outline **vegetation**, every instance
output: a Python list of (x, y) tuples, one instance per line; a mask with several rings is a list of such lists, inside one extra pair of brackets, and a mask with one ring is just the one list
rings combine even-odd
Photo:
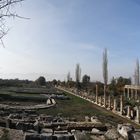
[(32, 81), (28, 80), (24, 80), (14, 79), (0, 79), (0, 87), (13, 87), (11, 86), (18, 87), (22, 87), (27, 86), (32, 84)]
[(78, 64), (77, 63), (75, 72), (76, 82), (76, 88), (79, 89), (81, 88), (80, 79), (81, 81), (81, 71), (80, 64)]
[(121, 93), (123, 93), (123, 89), (125, 85), (130, 85), (131, 83), (131, 78), (126, 78), (119, 76), (121, 77), (116, 78), (116, 79), (113, 77), (109, 86), (109, 89), (108, 90), (115, 96), (116, 96)]
[(137, 58), (136, 62), (136, 66), (134, 75), (134, 79), (135, 85), (139, 85), (139, 60)]
[(103, 74), (104, 84), (106, 87), (108, 80), (108, 62), (107, 53), (107, 49), (105, 47), (103, 54)]
[(90, 82), (90, 76), (86, 75), (85, 74), (82, 78), (82, 88), (86, 91), (88, 91), (88, 87)]
[(34, 82), (38, 85), (41, 86), (45, 86), (46, 85), (46, 81), (45, 77), (41, 76)]
[(114, 125), (115, 125), (119, 124), (117, 123), (128, 122), (128, 120), (122, 118), (115, 115), (110, 111), (108, 111), (103, 108), (101, 108), (87, 101), (73, 95), (66, 93), (67, 96), (70, 97), (70, 100), (56, 100), (57, 104), (56, 107), (52, 108), (44, 109), (37, 112), (42, 113), (44, 113), (48, 115), (52, 115), (55, 116), (59, 114), (61, 114), (65, 117), (72, 118), (76, 118), (78, 120), (84, 120), (85, 116), (97, 116), (101, 122), (102, 121), (104, 123), (110, 123)]

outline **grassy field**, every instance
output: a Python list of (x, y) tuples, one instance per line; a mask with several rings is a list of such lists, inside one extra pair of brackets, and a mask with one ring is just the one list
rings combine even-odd
[[(113, 125), (117, 125), (118, 123), (129, 122), (131, 121), (124, 119), (114, 114), (110, 111), (105, 110), (105, 109), (91, 103), (85, 100), (70, 94), (65, 92), (64, 94), (68, 96), (70, 98), (66, 100), (55, 99), (57, 103), (55, 107), (41, 110), (38, 110), (38, 113), (42, 113), (44, 114), (51, 115), (55, 116), (59, 114), (62, 114), (62, 116), (71, 118), (75, 118), (78, 120), (84, 120), (85, 116), (89, 116), (89, 117), (93, 116), (97, 116), (101, 122), (102, 121), (104, 123), (110, 123)], [(0, 90), (0, 98), (2, 98), (5, 100), (1, 100), (1, 104), (3, 102), (7, 102), (6, 98), (9, 101), (13, 102), (15, 101), (20, 103), (24, 105), (25, 104), (32, 105), (36, 102), (44, 103), (46, 100), (45, 96), (35, 93), (28, 94), (30, 93), (20, 93), (10, 92), (2, 90)], [(5, 96), (4, 98), (2, 97)]]
[[(105, 123), (109, 123), (116, 126), (119, 123), (130, 122), (129, 120), (125, 119), (122, 118), (114, 114), (110, 111), (108, 111), (103, 108), (97, 106), (87, 101), (75, 96), (68, 93), (66, 93), (70, 98), (70, 100), (56, 100), (57, 103), (56, 107), (42, 110), (39, 111), (39, 113), (44, 113), (48, 115), (52, 115), (55, 116), (60, 113), (62, 116), (67, 117), (71, 117), (75, 118), (79, 120), (84, 120), (85, 116), (89, 116), (89, 117), (93, 116), (97, 116), (101, 122)], [(140, 127), (133, 123), (131, 123), (137, 127)]]
[(9, 102), (7, 101), (11, 102), (9, 101), (14, 102), (22, 102), (23, 105), (25, 101), (25, 105), (28, 101), (28, 104), (32, 103), (31, 104), (33, 103), (31, 102), (37, 102), (41, 103), (41, 102), (45, 103), (47, 99), (47, 97), (43, 96), (44, 95), (37, 93), (39, 94), (35, 93), (32, 93), (28, 92), (30, 93), (26, 92), (28, 93), (24, 92), (26, 93), (18, 92), (14, 92), (14, 89), (13, 91), (9, 91), (9, 89), (7, 88), (2, 88), (4, 89), (0, 89), (0, 99), (1, 103), (4, 102)]

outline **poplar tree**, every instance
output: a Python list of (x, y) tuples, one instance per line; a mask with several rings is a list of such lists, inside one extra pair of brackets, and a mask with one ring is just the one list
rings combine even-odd
[(75, 76), (76, 80), (76, 86), (79, 90), (80, 86), (81, 74), (81, 71), (80, 64), (76, 64)]
[(106, 106), (106, 89), (108, 81), (108, 61), (107, 54), (107, 50), (105, 47), (103, 54), (103, 73), (104, 87), (104, 106)]

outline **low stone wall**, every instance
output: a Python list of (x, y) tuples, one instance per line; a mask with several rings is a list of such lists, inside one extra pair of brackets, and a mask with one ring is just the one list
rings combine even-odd
[(56, 103), (52, 104), (49, 104), (51, 105), (45, 104), (39, 104), (31, 106), (20, 106), (18, 105), (14, 106), (2, 104), (0, 104), (0, 109), (4, 109), (5, 110), (9, 109), (20, 110), (33, 110), (42, 109), (49, 108), (55, 106)]

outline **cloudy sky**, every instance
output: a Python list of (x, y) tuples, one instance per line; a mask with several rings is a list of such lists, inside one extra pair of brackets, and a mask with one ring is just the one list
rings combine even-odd
[(1, 47), (0, 50), (0, 77), (3, 78), (36, 79), (41, 75), (43, 75), (49, 80), (56, 78), (62, 80), (66, 79), (66, 75), (69, 70), (74, 78), (76, 63), (80, 63), (82, 70), (82, 75), (86, 74), (90, 75), (92, 80), (102, 80), (102, 55), (104, 48), (108, 48), (109, 70), (109, 77), (118, 76), (132, 77), (134, 72), (135, 62), (136, 58), (140, 58), (140, 4), (139, 0), (25, 0), (22, 4), (18, 4), (15, 9), (19, 15), (30, 18), (29, 20), (23, 19), (7, 19), (7, 24), (10, 30), (8, 34), (4, 37), (5, 48)]

